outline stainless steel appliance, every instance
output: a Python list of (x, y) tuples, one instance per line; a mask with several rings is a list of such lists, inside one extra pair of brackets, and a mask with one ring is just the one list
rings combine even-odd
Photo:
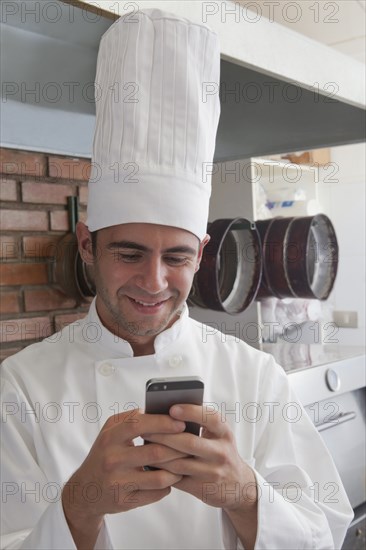
[(283, 366), (300, 400), (325, 442), (337, 467), (355, 514), (341, 550), (364, 550), (366, 531), (366, 497), (365, 474), (366, 432), (366, 411), (365, 348), (356, 346), (285, 344), (262, 344), (262, 349), (274, 356), (277, 362)]

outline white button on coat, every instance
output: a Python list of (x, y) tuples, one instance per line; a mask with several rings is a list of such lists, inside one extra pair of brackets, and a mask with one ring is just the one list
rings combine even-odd
[(170, 367), (172, 368), (176, 368), (182, 365), (183, 363), (183, 359), (181, 355), (174, 355), (170, 357), (168, 362)]
[(108, 363), (102, 363), (98, 368), (100, 374), (107, 377), (112, 375), (115, 371), (115, 367), (112, 365)]

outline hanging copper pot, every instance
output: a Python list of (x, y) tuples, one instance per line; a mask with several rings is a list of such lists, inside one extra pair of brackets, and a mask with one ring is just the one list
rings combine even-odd
[(256, 299), (260, 299), (271, 296), (279, 298), (316, 298), (324, 301), (329, 295), (333, 287), (337, 271), (338, 259), (338, 245), (334, 229), (328, 217), (323, 214), (313, 216), (293, 218), (278, 218), (258, 221), (257, 225), (263, 249), (263, 279)]
[(286, 247), (286, 272), (293, 291), (296, 296), (304, 298), (315, 298), (321, 300), (327, 299), (334, 285), (337, 273), (339, 249), (335, 231), (330, 219), (325, 214), (318, 214), (314, 216), (294, 218), (288, 228)]
[(211, 239), (204, 249), (200, 268), (195, 277), (190, 300), (193, 304), (214, 310), (234, 314), (244, 311), (254, 299), (259, 286), (262, 268), (260, 239), (256, 228), (247, 220), (242, 218), (234, 219), (221, 219), (208, 224), (208, 229)]
[(92, 267), (84, 263), (79, 253), (77, 239), (75, 232), (76, 226), (78, 220), (77, 197), (68, 197), (68, 202), (69, 224), (71, 231), (64, 236), (58, 243), (57, 251), (54, 268), (54, 277), (56, 282), (64, 293), (80, 302), (95, 295), (95, 287)]
[(269, 220), (258, 221), (256, 224), (261, 238), (263, 258), (263, 274), (258, 296), (263, 297), (270, 296), (274, 296), (280, 299), (290, 297), (296, 296), (293, 291), (287, 274), (286, 265), (287, 236), (289, 226), (294, 218), (276, 218)]

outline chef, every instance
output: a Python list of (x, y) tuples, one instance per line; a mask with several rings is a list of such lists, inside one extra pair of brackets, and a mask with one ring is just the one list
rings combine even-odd
[[(321, 549), (340, 548), (353, 513), (334, 465), (320, 437), (297, 400), (284, 373), (270, 356), (219, 332), (204, 338), (204, 326), (190, 318), (186, 300), (209, 237), (206, 233), (210, 185), (202, 175), (203, 163), (212, 162), (220, 108), (218, 95), (220, 53), (217, 35), (205, 26), (154, 8), (126, 15), (115, 22), (102, 38), (97, 65), (96, 123), (87, 222), (77, 224), (79, 249), (84, 261), (94, 267), (97, 294), (86, 317), (40, 343), (34, 344), (4, 362), (2, 372), (2, 548), (61, 549), (279, 549)], [(205, 380), (204, 406), (182, 404), (171, 408), (169, 416), (144, 414), (145, 383), (153, 377), (192, 376)], [(202, 425), (201, 437), (183, 432), (189, 420)], [(145, 470), (146, 463), (156, 465), (156, 470)]]

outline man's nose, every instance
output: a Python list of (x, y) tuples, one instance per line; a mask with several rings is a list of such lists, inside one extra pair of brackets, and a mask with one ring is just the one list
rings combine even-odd
[(166, 268), (165, 264), (161, 260), (160, 258), (153, 258), (146, 262), (145, 261), (139, 274), (136, 282), (140, 288), (152, 294), (156, 294), (165, 290), (168, 286)]

